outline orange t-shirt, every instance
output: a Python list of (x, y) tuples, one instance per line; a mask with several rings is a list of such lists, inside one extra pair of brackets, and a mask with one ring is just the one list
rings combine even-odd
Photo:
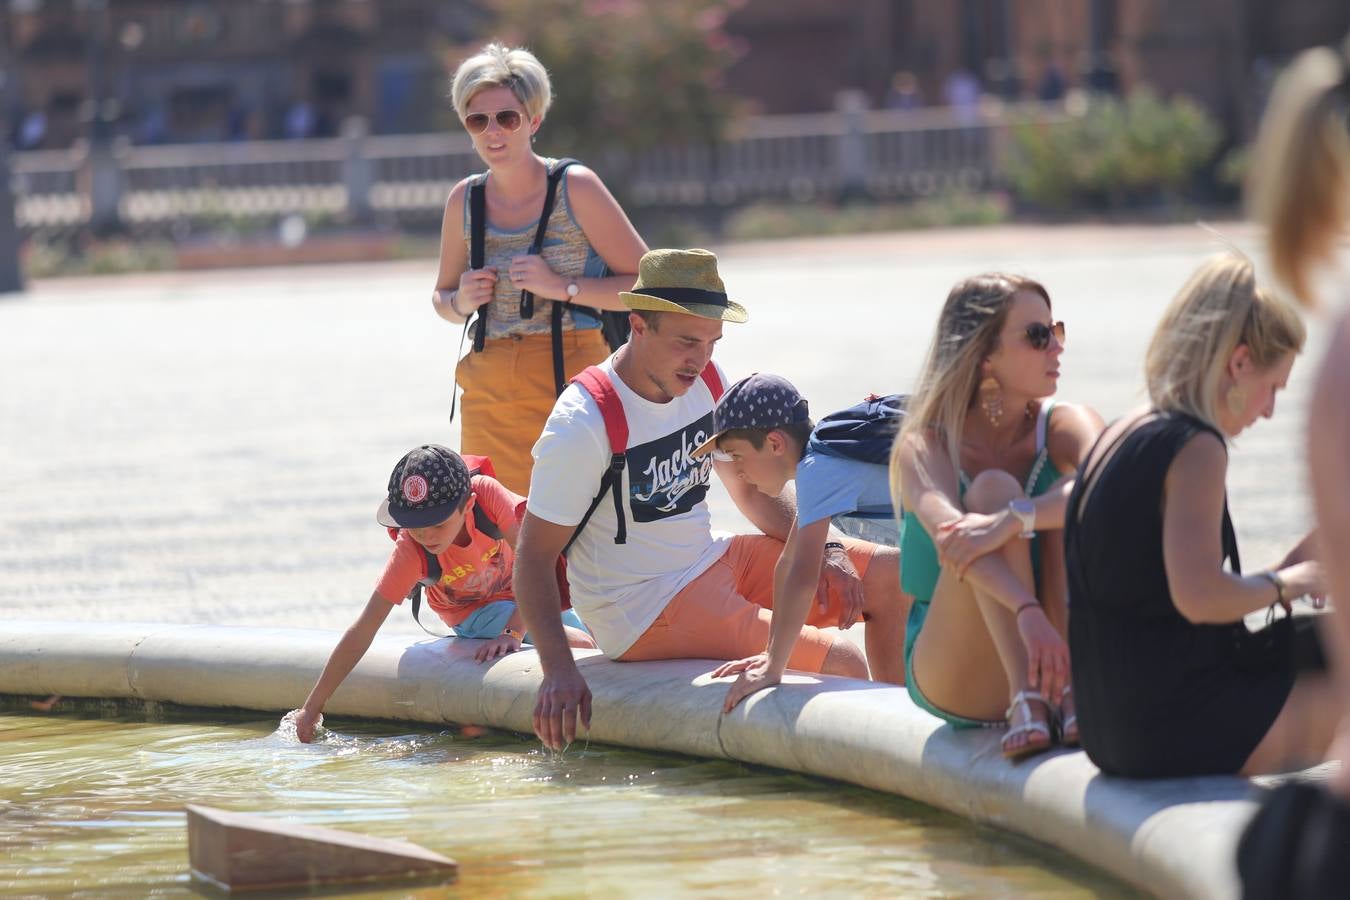
[[(508, 524), (518, 522), (524, 511), (526, 499), (510, 491), (494, 479), (484, 475), (474, 475), (470, 485), (477, 499), (475, 507), (465, 519), (470, 540), (467, 546), (452, 545), (437, 556), (442, 572), (440, 583), (425, 590), (429, 606), (450, 626), (460, 623), (481, 606), (493, 601), (514, 598), (511, 581), (514, 552), (507, 540), (491, 538), (477, 529), (475, 517), (483, 513), (503, 531)], [(401, 530), (385, 569), (376, 587), (376, 593), (391, 603), (400, 605), (414, 584), (426, 575), (425, 551), (405, 530)]]

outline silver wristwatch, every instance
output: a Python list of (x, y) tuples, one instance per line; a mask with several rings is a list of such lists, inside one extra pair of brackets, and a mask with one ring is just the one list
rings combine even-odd
[(580, 291), (580, 286), (576, 281), (572, 281), (567, 284), (565, 289), (567, 297), (567, 302), (570, 302), (577, 297)]
[(1018, 498), (1010, 501), (1008, 509), (1020, 521), (1022, 529), (1019, 537), (1029, 539), (1035, 536), (1035, 509), (1033, 501), (1027, 498)]

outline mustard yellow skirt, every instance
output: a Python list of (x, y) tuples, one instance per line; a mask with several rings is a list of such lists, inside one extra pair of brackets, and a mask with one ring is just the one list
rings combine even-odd
[[(483, 352), (470, 352), (461, 359), (456, 372), (461, 391), (461, 452), (490, 457), (500, 482), (518, 494), (527, 495), (532, 464), (531, 449), (542, 430), (555, 401), (551, 335), (545, 333), (487, 340)], [(588, 366), (600, 363), (611, 354), (599, 328), (564, 332), (564, 372), (569, 379)]]

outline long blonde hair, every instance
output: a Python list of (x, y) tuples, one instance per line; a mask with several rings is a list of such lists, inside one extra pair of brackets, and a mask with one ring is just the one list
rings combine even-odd
[(1228, 361), (1237, 346), (1246, 345), (1256, 368), (1266, 370), (1289, 353), (1302, 351), (1306, 330), (1296, 307), (1257, 286), (1251, 261), (1233, 254), (1219, 254), (1207, 260), (1190, 277), (1166, 309), (1152, 336), (1145, 358), (1146, 383), (1151, 404), (1159, 410), (1186, 412), (1218, 428), (1215, 410)]
[(1309, 274), (1310, 264), (1329, 257), (1341, 223), (1346, 220), (1350, 201), (1350, 47), (1350, 38), (1341, 53), (1325, 47), (1305, 51), (1282, 73), (1269, 99), (1250, 166), (1247, 186), (1252, 215), (1269, 226), (1268, 244), (1273, 271), (1305, 305), (1313, 305)]
[(908, 441), (932, 435), (942, 440), (955, 468), (960, 469), (959, 454), (966, 415), (976, 397), (983, 360), (995, 350), (1013, 298), (1020, 291), (1034, 292), (1050, 303), (1048, 292), (1039, 282), (1019, 275), (1002, 273), (986, 273), (962, 280), (952, 288), (939, 316), (936, 335), (930, 348), (916, 388), (910, 398), (904, 423), (893, 445), (890, 460), (890, 477), (893, 500), (898, 510), (902, 506), (899, 462), (900, 448)]

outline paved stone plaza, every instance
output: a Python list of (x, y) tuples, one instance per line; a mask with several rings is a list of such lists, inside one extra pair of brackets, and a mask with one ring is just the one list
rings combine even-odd
[[(26, 295), (0, 295), (0, 618), (346, 627), (368, 598), (391, 543), (373, 518), (391, 467), (405, 450), (423, 441), (458, 445), (458, 427), (446, 423), (458, 330), (431, 313), (434, 260), (390, 264), (134, 276), (39, 282)], [(728, 325), (719, 358), (733, 378), (755, 370), (786, 374), (809, 397), (816, 415), (854, 402), (867, 393), (910, 389), (949, 286), (960, 277), (993, 268), (1011, 268), (1044, 281), (1068, 330), (1061, 397), (1094, 405), (1109, 420), (1141, 400), (1142, 352), (1160, 311), (1194, 266), (1220, 244), (1200, 228), (1005, 227), (727, 247), (721, 268), (731, 296), (750, 308), (749, 325)], [(1316, 324), (1309, 358), (1297, 366), (1275, 421), (1260, 423), (1233, 451), (1231, 504), (1248, 567), (1270, 563), (1306, 526), (1300, 444), (1306, 387), (1322, 343)], [(715, 523), (730, 530), (744, 523), (720, 489), (713, 494)], [(1247, 250), (1255, 247), (1251, 230), (1237, 225), (1222, 229)], [(417, 633), (406, 613), (397, 612), (386, 629)]]

